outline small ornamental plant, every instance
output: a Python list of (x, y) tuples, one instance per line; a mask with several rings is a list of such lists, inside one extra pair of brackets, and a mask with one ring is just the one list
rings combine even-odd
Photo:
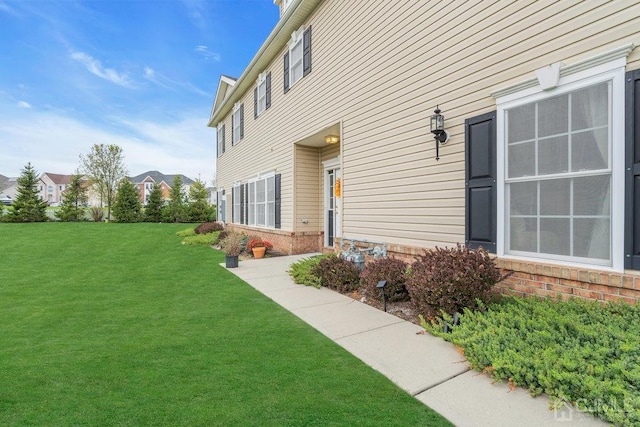
[(368, 298), (380, 298), (380, 289), (376, 287), (379, 282), (383, 280), (387, 282), (385, 286), (385, 292), (389, 301), (409, 301), (409, 295), (405, 286), (406, 278), (407, 263), (399, 259), (391, 258), (380, 258), (366, 264), (364, 269), (360, 275), (360, 281), (363, 292)]
[(267, 251), (273, 248), (273, 245), (269, 242), (259, 237), (253, 236), (248, 239), (246, 248), (248, 252), (250, 252), (255, 248), (261, 247), (265, 247)]
[(195, 233), (198, 234), (206, 234), (211, 233), (217, 231), (222, 231), (224, 228), (223, 224), (219, 222), (206, 222), (199, 224), (195, 229)]

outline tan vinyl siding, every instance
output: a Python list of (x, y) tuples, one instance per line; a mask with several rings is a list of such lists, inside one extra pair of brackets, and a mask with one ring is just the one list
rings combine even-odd
[[(313, 26), (312, 43), (313, 71), (294, 85), (287, 94), (283, 93), (283, 57), (286, 45), (265, 70), (272, 73), (271, 108), (253, 120), (253, 86), (245, 95), (245, 139), (218, 158), (218, 182), (229, 189), (234, 180), (245, 180), (262, 171), (275, 170), (282, 175), (282, 228), (286, 230), (310, 231), (314, 198), (318, 201), (318, 222), (322, 222), (323, 181), (321, 161), (343, 154), (343, 235), (413, 246), (449, 245), (464, 241), (464, 119), (496, 109), (492, 91), (535, 77), (535, 70), (555, 62), (570, 64), (628, 43), (640, 44), (640, 3), (631, 1), (467, 1), (432, 2), (408, 0), (392, 2), (380, 0), (324, 0), (306, 22)], [(294, 149), (294, 144), (336, 123), (341, 123), (341, 143), (335, 147)], [(437, 104), (442, 109), (451, 140), (440, 149), (440, 162), (435, 162), (435, 147), (428, 120)], [(629, 55), (627, 70), (640, 68), (640, 47)], [(317, 162), (317, 171), (301, 166)], [(299, 220), (304, 216), (311, 220), (305, 228)], [(311, 172), (317, 173), (318, 184), (313, 186)], [(227, 115), (227, 138), (230, 142), (230, 120)], [(296, 203), (294, 212), (294, 180)]]
[[(319, 159), (319, 149), (314, 147), (308, 147), (295, 145), (295, 198), (297, 202), (294, 209), (295, 215), (295, 224), (294, 231), (299, 232), (316, 232), (323, 229), (321, 212), (322, 200), (322, 185), (318, 178), (322, 174)], [(303, 219), (308, 220), (307, 224), (302, 223)]]

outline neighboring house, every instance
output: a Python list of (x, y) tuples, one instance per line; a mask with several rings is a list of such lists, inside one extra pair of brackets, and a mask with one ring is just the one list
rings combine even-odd
[(11, 200), (15, 200), (18, 194), (18, 190), (17, 177), (6, 177), (5, 176), (6, 180), (4, 180), (2, 190), (0, 190), (0, 194), (11, 199)]
[(2, 193), (4, 189), (9, 187), (8, 180), (9, 182), (9, 178), (5, 176), (0, 174), (0, 193)]
[[(168, 200), (170, 199), (170, 191), (173, 184), (174, 180), (177, 175), (167, 175), (163, 174), (158, 171), (149, 171), (134, 177), (129, 177), (129, 180), (134, 183), (138, 190), (141, 202), (146, 205), (149, 199), (150, 194), (153, 188), (154, 183), (158, 183), (162, 190), (163, 199)], [(188, 195), (190, 187), (194, 182), (193, 180), (183, 175), (178, 175), (181, 177), (185, 194)]]
[[(209, 122), (217, 134), (217, 185), (220, 216), (234, 229), (267, 237), (284, 253), (301, 253), (333, 248), (343, 239), (385, 243), (391, 254), (408, 257), (425, 249), (465, 243), (495, 253), (499, 267), (516, 272), (504, 284), (519, 293), (636, 301), (640, 296), (632, 282), (640, 283), (640, 127), (640, 47), (640, 2), (522, 2), (446, 1), (438, 2), (366, 0), (275, 0), (281, 8), (281, 19), (238, 79), (221, 78)], [(430, 128), (430, 119), (440, 107), (449, 141), (438, 146)]]
[(38, 189), (40, 197), (51, 205), (58, 205), (62, 200), (62, 194), (71, 180), (72, 175), (55, 174), (46, 172), (39, 177)]

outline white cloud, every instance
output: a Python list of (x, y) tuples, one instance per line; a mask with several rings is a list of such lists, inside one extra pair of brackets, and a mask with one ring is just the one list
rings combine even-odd
[(222, 59), (220, 54), (210, 51), (207, 46), (201, 45), (197, 45), (194, 50), (197, 53), (203, 57), (207, 60), (212, 60), (217, 62), (222, 60), (220, 59)]
[(83, 52), (75, 51), (70, 54), (71, 58), (81, 63), (86, 67), (88, 71), (97, 76), (118, 85), (129, 88), (133, 88), (135, 85), (127, 73), (119, 73), (115, 70), (110, 68), (104, 68), (100, 61)]
[(179, 90), (186, 90), (193, 93), (210, 98), (211, 94), (203, 90), (188, 82), (180, 82), (172, 79), (162, 74), (147, 66), (144, 66), (144, 78), (166, 89), (176, 92)]
[(18, 104), (19, 107), (22, 108), (30, 109), (32, 106), (28, 102), (24, 101), (19, 101)]
[[(147, 121), (139, 121), (127, 122), (116, 119), (114, 129), (100, 129), (83, 123), (56, 112), (37, 112), (33, 110), (23, 110), (19, 118), (0, 115), (0, 138), (3, 150), (3, 162), (0, 166), (0, 174), (8, 176), (17, 176), (28, 161), (39, 171), (66, 174), (72, 173), (77, 170), (79, 155), (88, 153), (93, 143), (116, 144), (123, 148), (125, 163), (131, 175), (135, 175), (151, 170), (158, 170), (166, 174), (183, 174), (193, 179), (199, 176), (204, 180), (210, 181), (215, 172), (215, 132), (206, 126), (206, 119), (195, 116), (186, 118), (174, 123), (155, 123)], [(130, 128), (130, 132), (123, 134), (122, 127)]]

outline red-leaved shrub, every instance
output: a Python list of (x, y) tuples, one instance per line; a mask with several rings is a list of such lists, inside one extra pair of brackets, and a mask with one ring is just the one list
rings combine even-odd
[(355, 290), (359, 287), (359, 280), (360, 270), (351, 262), (339, 257), (329, 257), (321, 260), (318, 265), (314, 267), (312, 273), (320, 278), (320, 284), (325, 287), (336, 290), (340, 292), (347, 292)]
[(370, 298), (380, 298), (380, 289), (376, 288), (379, 281), (386, 280), (385, 291), (387, 297), (389, 301), (405, 301), (409, 300), (409, 295), (405, 285), (406, 281), (406, 277), (407, 263), (401, 260), (393, 258), (380, 258), (365, 265), (365, 267), (360, 276), (360, 282), (364, 295)]
[(206, 222), (198, 225), (194, 230), (196, 234), (206, 234), (211, 233), (215, 231), (222, 231), (224, 228), (223, 224), (219, 222)]
[(417, 312), (427, 317), (439, 316), (441, 311), (450, 314), (457, 312), (462, 312), (463, 308), (476, 309), (477, 305), (476, 299), (487, 302), (491, 295), (491, 288), (502, 279), (501, 273), (485, 250), (474, 250), (458, 244), (455, 248), (436, 248), (416, 257), (416, 261), (411, 265), (410, 273), (406, 285), (412, 302)]

